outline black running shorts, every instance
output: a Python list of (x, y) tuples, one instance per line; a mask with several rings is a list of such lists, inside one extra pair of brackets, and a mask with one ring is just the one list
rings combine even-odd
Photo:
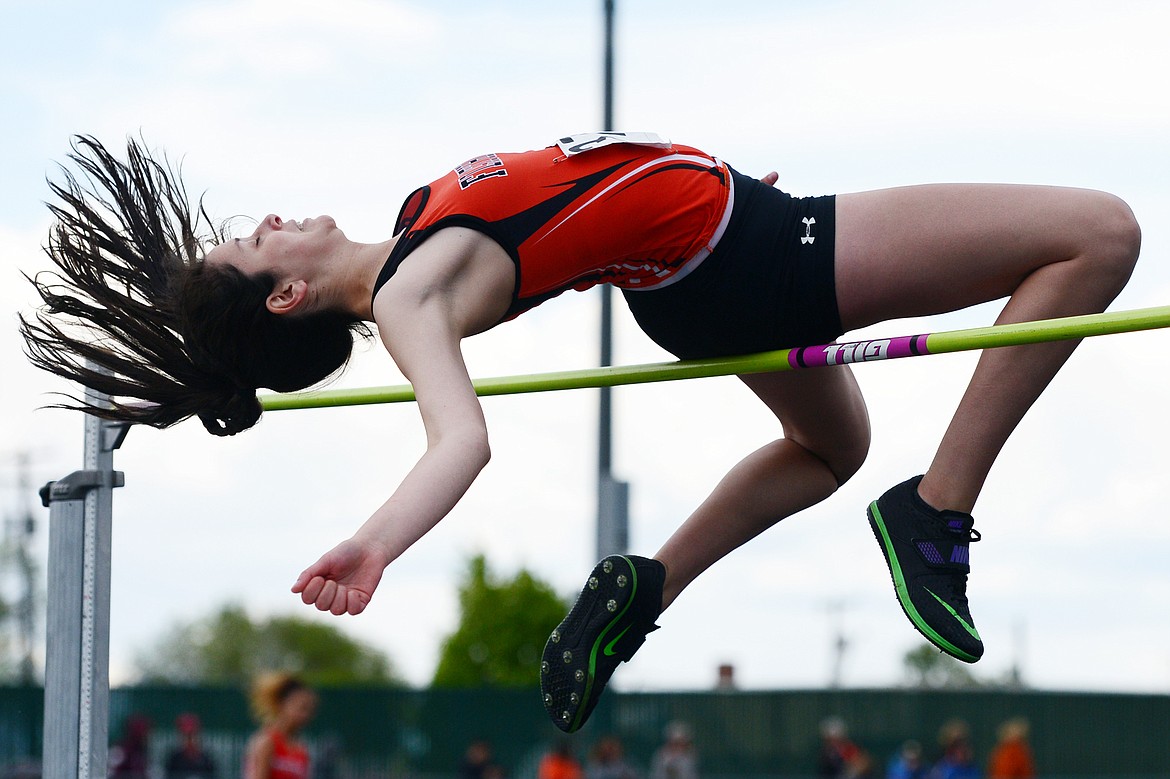
[(660, 290), (622, 291), (638, 324), (659, 345), (681, 359), (734, 355), (831, 342), (842, 333), (836, 298), (834, 275), (835, 196), (796, 198), (732, 170), (734, 203), (730, 224), (712, 253), (690, 275)]

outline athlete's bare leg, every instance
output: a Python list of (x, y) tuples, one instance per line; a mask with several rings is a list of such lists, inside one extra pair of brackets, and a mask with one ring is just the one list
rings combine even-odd
[[(1084, 190), (996, 185), (930, 185), (837, 196), (836, 279), (841, 318), (846, 331), (888, 319), (949, 311), (1009, 296), (998, 323), (1100, 312), (1126, 283), (1136, 259), (1141, 235), (1127, 206), (1112, 196)], [(860, 394), (846, 369), (819, 369), (807, 373), (760, 375), (743, 379), (781, 419), (786, 437), (760, 449), (737, 465), (655, 556), (667, 566), (663, 608), (705, 568), (780, 519), (826, 498), (861, 465), (868, 443), (868, 424)], [(1010, 433), (1073, 350), (1075, 343), (1064, 342), (990, 350), (983, 355), (919, 491), (925, 500), (936, 507), (970, 511), (991, 466)]]
[(655, 556), (668, 568), (662, 601), (664, 609), (691, 581), (716, 561), (780, 520), (827, 498), (862, 465), (869, 447), (869, 423), (864, 401), (848, 366), (842, 366), (797, 373), (756, 374), (740, 377), (780, 419), (785, 437), (767, 444), (740, 462), (720, 482), (713, 492), (671, 537)]
[[(836, 274), (839, 309), (846, 330), (893, 318), (954, 310), (989, 300), (1009, 297), (997, 324), (1102, 312), (1127, 283), (1138, 254), (1141, 233), (1129, 207), (1110, 194), (1078, 189), (997, 185), (933, 185), (840, 196), (837, 200)], [(1057, 342), (985, 351), (919, 490), (923, 498), (936, 508), (971, 512), (992, 464), (1012, 431), (1074, 349), (1077, 342)]]

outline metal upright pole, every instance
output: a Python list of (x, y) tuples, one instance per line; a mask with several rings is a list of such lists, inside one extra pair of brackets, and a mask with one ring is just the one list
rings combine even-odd
[[(113, 451), (121, 445), (130, 425), (85, 416), (84, 469), (48, 484), (41, 490), (42, 501), (50, 510), (43, 761), (42, 774), (47, 779), (100, 779), (106, 776), (108, 765), (109, 699), (109, 634), (112, 509), (112, 488), (124, 485), (124, 474), (113, 469)], [(96, 404), (107, 400), (104, 396), (87, 392), (87, 399)]]
[[(613, 46), (614, 0), (604, 0), (605, 21), (603, 131), (613, 130)], [(612, 461), (612, 448), (611, 433), (612, 421), (611, 388), (603, 387), (600, 392), (599, 443), (598, 466), (601, 479), (610, 476)], [(600, 365), (604, 367), (612, 365), (612, 287), (606, 283), (600, 286), (601, 296)]]
[[(598, 558), (613, 554), (625, 553), (628, 545), (628, 510), (629, 484), (613, 478), (612, 469), (612, 387), (602, 387), (600, 391), (599, 408), (598, 491), (597, 552)], [(605, 21), (604, 86), (603, 130), (613, 130), (614, 32), (615, 0), (603, 0)], [(612, 286), (603, 283), (600, 287), (601, 300), (600, 363), (603, 367), (612, 365)]]

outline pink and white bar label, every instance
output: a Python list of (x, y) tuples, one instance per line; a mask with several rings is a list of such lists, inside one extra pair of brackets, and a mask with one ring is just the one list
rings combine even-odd
[(818, 367), (901, 358), (929, 354), (927, 343), (928, 334), (910, 336), (811, 346), (791, 350), (788, 356), (789, 363), (792, 368)]

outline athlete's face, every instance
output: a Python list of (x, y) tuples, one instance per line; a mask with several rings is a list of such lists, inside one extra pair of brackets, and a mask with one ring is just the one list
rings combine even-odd
[(230, 240), (212, 249), (205, 259), (210, 264), (226, 263), (234, 266), (249, 277), (268, 272), (279, 280), (288, 277), (304, 277), (329, 256), (346, 239), (331, 216), (322, 216), (301, 220), (283, 220), (274, 214), (268, 214), (250, 235)]

